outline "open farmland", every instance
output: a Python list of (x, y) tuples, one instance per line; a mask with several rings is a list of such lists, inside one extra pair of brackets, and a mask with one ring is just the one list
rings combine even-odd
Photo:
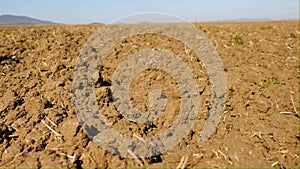
[[(217, 130), (210, 140), (201, 144), (197, 141), (209, 107), (211, 95), (209, 79), (201, 62), (188, 58), (184, 60), (201, 72), (196, 74), (202, 99), (198, 118), (190, 132), (178, 145), (162, 155), (143, 159), (124, 158), (110, 153), (99, 147), (89, 139), (83, 128), (78, 121), (72, 101), (72, 87), (73, 73), (79, 53), (85, 43), (94, 32), (101, 28), (101, 25), (2, 26), (0, 29), (0, 167), (27, 167), (58, 168), (65, 167), (102, 168), (169, 167), (173, 168), (177, 167), (182, 159), (186, 159), (184, 166), (188, 168), (207, 168), (211, 167), (230, 168), (271, 168), (299, 168), (299, 90), (299, 21), (267, 21), (269, 22), (194, 23), (207, 37), (212, 43), (221, 58), (226, 76), (226, 106)], [(150, 137), (166, 129), (171, 125), (178, 110), (178, 89), (173, 81), (172, 77), (159, 70), (153, 70), (140, 73), (133, 81), (130, 88), (133, 104), (140, 110), (144, 112), (147, 108), (147, 94), (154, 87), (164, 89), (169, 97), (170, 103), (166, 108), (166, 112), (162, 118), (148, 124), (130, 124), (126, 119), (122, 119), (113, 111), (114, 107), (111, 101), (109, 81), (111, 70), (100, 70), (100, 81), (95, 86), (99, 109), (105, 109), (104, 114), (109, 124), (115, 129), (126, 135), (134, 137)], [(186, 48), (174, 39), (167, 39), (151, 34), (130, 37), (115, 46), (108, 55), (107, 64), (114, 68), (119, 64), (119, 59), (135, 52), (142, 48), (151, 48), (155, 47), (171, 51), (179, 56)], [(133, 47), (134, 42), (140, 42)]]

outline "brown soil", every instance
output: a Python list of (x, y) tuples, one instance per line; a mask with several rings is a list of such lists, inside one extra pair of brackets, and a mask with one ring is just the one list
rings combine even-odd
[(176, 40), (151, 34), (140, 35), (129, 38), (119, 44), (109, 53), (96, 85), (96, 92), (99, 108), (104, 110), (104, 116), (111, 126), (122, 133), (131, 136), (149, 137), (155, 135), (168, 128), (174, 121), (178, 112), (180, 99), (178, 88), (170, 75), (158, 70), (148, 70), (141, 73), (134, 79), (130, 88), (130, 96), (134, 105), (143, 112), (149, 108), (148, 95), (152, 89), (159, 88), (165, 92), (168, 99), (166, 112), (163, 116), (152, 123), (146, 124), (132, 123), (121, 117), (114, 111), (114, 107), (110, 97), (110, 80), (112, 72), (120, 62), (122, 58), (143, 48), (156, 47), (168, 50), (180, 56), (192, 69), (199, 87), (201, 95), (201, 110), (194, 126), (187, 137), (172, 149), (163, 155), (138, 160), (114, 155), (100, 148), (92, 141), (88, 137), (77, 119), (72, 101), (72, 80), (76, 59), (83, 45), (94, 32), (102, 26), (96, 25), (17, 26), (11, 27), (0, 27), (0, 86), (0, 167), (41, 167), (46, 168), (77, 167), (92, 168), (99, 167), (103, 168), (164, 167), (176, 168), (183, 157), (187, 157), (186, 168), (203, 168), (220, 167), (239, 168), (246, 167), (267, 168), (276, 167), (299, 168), (299, 116), (297, 111), (299, 107), (299, 57), (299, 21), (274, 21), (272, 22), (213, 23), (196, 23), (197, 27), (204, 32), (215, 47), (222, 60), (226, 75), (226, 107), (217, 131), (210, 140), (202, 144), (198, 142), (200, 132), (209, 108), (211, 87), (205, 69), (200, 60), (197, 60), (192, 51), (187, 53), (185, 46)]

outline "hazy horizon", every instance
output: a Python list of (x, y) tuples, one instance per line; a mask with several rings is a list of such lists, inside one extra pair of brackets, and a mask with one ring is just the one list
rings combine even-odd
[[(147, 1), (129, 0), (131, 1), (113, 0), (109, 1), (95, 0), (82, 1), (76, 0), (63, 0), (65, 1), (55, 0), (50, 1), (42, 0), (28, 0), (24, 1), (20, 0), (0, 0), (1, 4), (0, 9), (0, 15), (6, 14), (26, 16), (43, 20), (46, 20), (58, 23), (75, 24), (86, 24), (95, 22), (104, 23), (108, 23), (123, 17), (139, 13), (147, 13), (152, 12), (169, 14), (190, 22), (201, 21), (212, 21), (235, 20), (239, 19), (242, 20), (254, 19), (259, 20), (263, 19), (278, 20), (284, 20), (288, 19), (299, 20), (299, 0), (257, 0), (247, 1), (230, 0), (226, 1), (216, 0), (209, 1), (197, 0), (189, 0), (185, 1), (173, 0), (167, 0), (161, 1), (157, 0)], [(149, 22), (159, 20), (157, 21), (166, 21), (160, 17), (154, 18), (149, 17), (145, 18), (140, 18), (136, 17), (136, 22)]]

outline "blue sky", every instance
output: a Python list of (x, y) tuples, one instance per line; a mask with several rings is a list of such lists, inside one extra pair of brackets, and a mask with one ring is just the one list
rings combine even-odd
[(85, 23), (98, 22), (107, 23), (118, 18), (135, 13), (150, 12), (160, 12), (167, 13), (184, 18), (189, 21), (208, 21), (232, 19), (243, 18), (258, 18), (281, 19), (299, 19), (299, 0), (104, 0), (23, 0), (0, 0), (0, 14), (8, 14), (23, 15), (46, 20), (62, 23), (81, 24)]

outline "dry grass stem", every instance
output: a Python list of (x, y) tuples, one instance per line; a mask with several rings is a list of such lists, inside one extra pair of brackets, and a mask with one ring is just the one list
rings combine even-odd
[(278, 161), (275, 162), (270, 165), (273, 167), (277, 165), (278, 163)]
[(41, 120), (42, 123), (51, 131), (57, 136), (62, 137), (62, 135), (57, 132), (52, 128), (48, 125), (46, 124), (44, 120)]
[(212, 150), (213, 154), (214, 152), (217, 158), (220, 158), (218, 154), (219, 153), (214, 150)]
[(146, 143), (146, 142), (143, 138), (138, 135), (134, 133), (133, 136), (134, 137), (138, 139), (144, 143), (145, 145)]
[(299, 118), (299, 114), (294, 112), (280, 112), (280, 114), (289, 115), (293, 115)]
[(255, 133), (251, 136), (254, 137), (255, 137), (255, 136), (259, 138), (260, 139), (262, 139), (262, 135), (261, 131), (257, 131), (259, 132), (253, 132)]
[(180, 161), (180, 162), (176, 168), (179, 169), (184, 169), (188, 159), (188, 156), (183, 156)]
[(89, 153), (86, 153), (89, 159), (95, 164), (97, 164), (95, 160), (93, 159)]
[(139, 160), (139, 159), (132, 151), (128, 149), (127, 151), (136, 161), (140, 166), (143, 166), (143, 162), (142, 164), (141, 160)]
[(193, 154), (193, 157), (197, 158), (201, 158), (205, 155), (201, 153), (202, 154), (195, 153), (197, 154)]
[(294, 113), (298, 114), (298, 112), (295, 105), (294, 101), (292, 96), (290, 94), (290, 96), (294, 110)]
[(226, 155), (220, 150), (218, 150), (218, 154), (219, 153), (225, 158), (223, 159), (227, 159)]
[(17, 135), (10, 135), (7, 137), (11, 138), (15, 138), (19, 136)]
[(45, 117), (51, 124), (57, 127), (57, 124), (55, 123), (47, 117)]
[(71, 159), (74, 160), (75, 158), (75, 154), (74, 156), (66, 154), (67, 153), (59, 153), (62, 155), (66, 156)]
[(293, 112), (280, 112), (280, 114), (296, 114)]

